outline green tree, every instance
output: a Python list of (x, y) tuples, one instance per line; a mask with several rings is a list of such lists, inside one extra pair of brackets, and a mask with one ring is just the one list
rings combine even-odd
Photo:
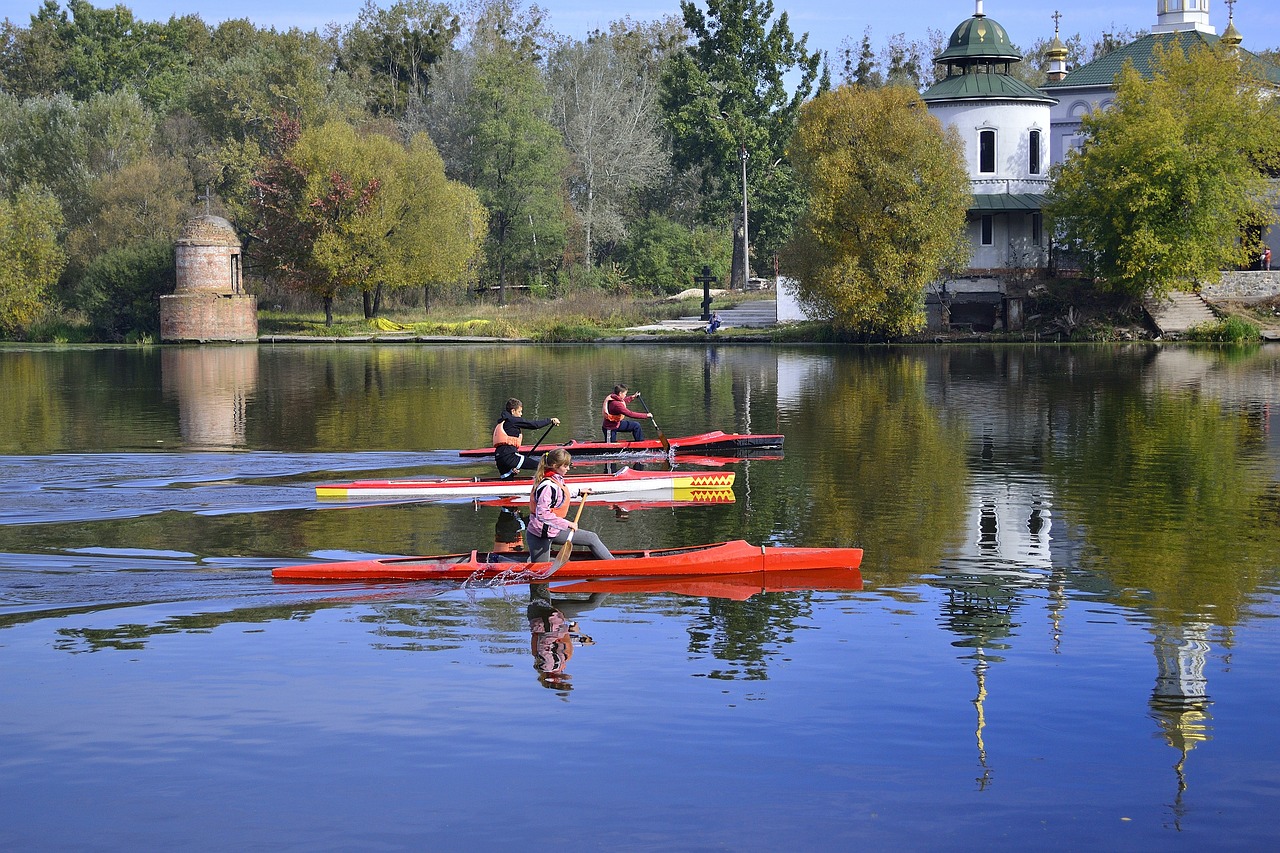
[(900, 86), (871, 90), (845, 86), (819, 96), (803, 108), (791, 154), (810, 198), (788, 254), (788, 268), (798, 277), (800, 298), (811, 310), (840, 327), (867, 334), (899, 335), (923, 326), (923, 289), (945, 270), (962, 267), (968, 255), (963, 226), (971, 195), (959, 137), (928, 113), (915, 90)]
[(62, 225), (62, 214), (57, 202), (50, 192), (28, 184), (20, 188), (11, 201), (0, 195), (0, 257), (5, 258), (6, 272), (0, 278), (0, 329), (7, 335), (21, 334), (48, 306), (49, 294), (65, 266), (66, 259), (56, 237)]
[(88, 315), (96, 337), (101, 340), (120, 341), (157, 337), (159, 332), (159, 296), (174, 292), (176, 281), (174, 245), (169, 239), (145, 241), (110, 250), (94, 259), (87, 267), (79, 283), (80, 306)]
[(1078, 255), (1086, 272), (1104, 289), (1136, 295), (1193, 287), (1195, 281), (1215, 279), (1222, 268), (1247, 265), (1257, 247), (1255, 234), (1274, 218), (1274, 203), (1265, 175), (1280, 167), (1280, 117), (1272, 99), (1264, 97), (1249, 66), (1227, 52), (1202, 47), (1185, 54), (1177, 48), (1155, 54), (1152, 79), (1145, 79), (1128, 63), (1118, 76), (1115, 101), (1109, 110), (1084, 117), (1085, 146), (1056, 168), (1046, 213), (1061, 242)]
[[(741, 257), (742, 210), (741, 155), (748, 157), (747, 180), (751, 223), (747, 233), (761, 258), (773, 255), (785, 241), (804, 202), (786, 155), (786, 146), (793, 133), (801, 105), (812, 95), (822, 55), (807, 51), (807, 34), (798, 39), (792, 34), (785, 11), (773, 23), (774, 7), (771, 0), (708, 0), (706, 12), (689, 0), (682, 0), (681, 9), (692, 43), (668, 63), (663, 75), (660, 101), (672, 139), (674, 168), (698, 172), (704, 197), (703, 216), (708, 221), (732, 220), (735, 235), (735, 280), (742, 280), (741, 272), (750, 259)], [(795, 77), (795, 91), (788, 92), (788, 77)]]
[(707, 265), (718, 279), (727, 280), (732, 260), (732, 249), (728, 233), (702, 225), (689, 228), (657, 213), (651, 213), (632, 224), (621, 247), (620, 258), (625, 269), (627, 279), (649, 289), (667, 293), (677, 293), (696, 286), (694, 277), (701, 274), (702, 266)]
[(555, 119), (571, 158), (569, 199), (582, 225), (583, 241), (582, 253), (588, 266), (595, 260), (595, 243), (621, 240), (625, 233), (624, 208), (637, 190), (658, 182), (669, 165), (656, 96), (660, 63), (679, 37), (673, 21), (644, 27), (625, 21), (613, 23), (608, 33), (595, 32), (585, 40), (561, 44), (551, 53), (548, 72)]
[(386, 9), (379, 8), (372, 0), (367, 0), (355, 22), (343, 31), (341, 48), (338, 55), (340, 66), (350, 74), (355, 88), (365, 93), (366, 106), (374, 114), (400, 115), (412, 101), (421, 99), (427, 90), (432, 67), (453, 48), (453, 43), (461, 31), (459, 18), (447, 4), (421, 0), (399, 0)]
[(376, 316), (383, 292), (386, 288), (444, 286), (464, 281), (484, 239), (484, 212), (473, 190), (446, 179), (441, 158), (425, 134), (414, 137), (407, 147), (381, 133), (360, 133), (352, 126), (337, 122), (302, 131), (286, 117), (281, 117), (280, 152), (254, 181), (260, 201), (254, 253), (283, 284), (318, 295), (325, 302), (326, 322), (332, 324), (332, 303), (341, 293), (354, 290), (364, 294), (366, 316)]
[(195, 192), (191, 176), (184, 162), (174, 157), (147, 155), (120, 169), (94, 180), (87, 189), (87, 214), (84, 221), (70, 231), (66, 240), (67, 251), (82, 265), (108, 250), (153, 239), (175, 239), (191, 208)]

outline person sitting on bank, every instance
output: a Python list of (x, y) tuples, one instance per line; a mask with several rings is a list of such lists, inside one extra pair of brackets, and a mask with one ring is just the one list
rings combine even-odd
[(705, 330), (707, 334), (713, 334), (721, 327), (722, 323), (721, 319), (718, 314), (713, 312), (710, 320)]
[(627, 408), (627, 403), (639, 396), (639, 392), (628, 394), (626, 384), (618, 384), (613, 387), (613, 392), (605, 398), (602, 408), (603, 419), (602, 430), (605, 442), (616, 442), (619, 433), (631, 433), (633, 442), (643, 441), (643, 430), (641, 424), (628, 418), (651, 419), (653, 414), (645, 412), (634, 412)]
[(504, 478), (510, 477), (521, 469), (526, 457), (518, 452), (523, 443), (523, 429), (540, 429), (561, 423), (558, 418), (552, 418), (531, 420), (523, 418), (523, 403), (518, 399), (512, 398), (507, 401), (502, 416), (493, 429), (492, 441), (495, 449), (495, 462), (500, 475)]
[(595, 559), (614, 559), (613, 555), (596, 534), (578, 527), (577, 523), (567, 518), (570, 499), (569, 489), (563, 478), (571, 468), (572, 461), (569, 452), (561, 448), (555, 448), (544, 455), (538, 467), (529, 499), (529, 520), (524, 533), (531, 563), (549, 562), (553, 545), (562, 545), (568, 540), (570, 531), (574, 531), (573, 543), (587, 546)]

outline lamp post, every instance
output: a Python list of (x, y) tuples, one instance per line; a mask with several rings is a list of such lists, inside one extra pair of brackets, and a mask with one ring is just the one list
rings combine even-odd
[(748, 207), (746, 167), (748, 156), (744, 141), (740, 141), (740, 153), (743, 199), (743, 207), (742, 211), (743, 219), (742, 227), (743, 233), (742, 239), (743, 259), (742, 290), (747, 290), (749, 281), (749, 250), (748, 227)]

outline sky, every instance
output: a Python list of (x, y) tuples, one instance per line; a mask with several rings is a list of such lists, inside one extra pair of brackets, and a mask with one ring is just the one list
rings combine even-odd
[[(974, 0), (774, 0), (775, 12), (787, 11), (793, 33), (809, 33), (809, 47), (836, 53), (846, 38), (856, 44), (866, 27), (871, 26), (873, 43), (879, 48), (892, 34), (903, 33), (910, 39), (924, 38), (930, 28), (948, 34), (975, 11)], [(1106, 31), (1151, 29), (1156, 19), (1156, 0), (985, 0), (985, 13), (1004, 26), (1014, 43), (1024, 48), (1053, 35), (1053, 12), (1062, 11), (1060, 30), (1063, 39), (1078, 32), (1087, 42)], [(351, 24), (357, 17), (364, 0), (122, 0), (138, 20), (163, 21), (174, 15), (195, 13), (208, 23), (246, 17), (262, 28), (322, 30), (330, 23)], [(576, 38), (626, 15), (641, 22), (679, 13), (679, 0), (637, 0), (624, 4), (585, 0), (540, 0), (537, 4), (549, 13), (552, 30)], [(1234, 23), (1244, 38), (1243, 47), (1253, 50), (1280, 47), (1280, 2), (1276, 0), (1237, 0)], [(25, 27), (42, 0), (0, 0), (0, 16)], [(1210, 21), (1220, 34), (1226, 28), (1228, 9), (1225, 0), (1210, 0)], [(111, 0), (90, 0), (97, 8), (115, 5)], [(395, 0), (374, 0), (383, 9)]]

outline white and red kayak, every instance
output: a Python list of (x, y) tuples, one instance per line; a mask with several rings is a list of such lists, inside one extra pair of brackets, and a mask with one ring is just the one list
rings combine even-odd
[[(391, 497), (429, 499), (514, 496), (528, 496), (533, 484), (533, 478), (443, 478), (439, 479), (370, 480), (316, 486), (317, 498), (347, 500), (378, 499)], [(689, 499), (689, 494), (704, 491), (722, 492), (732, 487), (735, 477), (734, 471), (640, 471), (624, 468), (617, 472), (566, 476), (565, 480), (572, 496), (587, 490), (596, 495), (614, 493), (643, 493), (655, 499)]]
[[(777, 434), (728, 434), (718, 430), (697, 435), (673, 437), (668, 440), (671, 454), (681, 454), (698, 453), (707, 455), (724, 452), (747, 451), (758, 448), (781, 448), (785, 437)], [(563, 448), (575, 456), (586, 455), (615, 455), (640, 452), (648, 454), (667, 451), (660, 439), (647, 439), (636, 442), (619, 442), (573, 441), (556, 445), (537, 445), (537, 449), (543, 452), (556, 448)], [(493, 447), (460, 450), (460, 455), (466, 457), (492, 456), (495, 451)], [(536, 448), (532, 444), (519, 447), (519, 452), (528, 454)]]

